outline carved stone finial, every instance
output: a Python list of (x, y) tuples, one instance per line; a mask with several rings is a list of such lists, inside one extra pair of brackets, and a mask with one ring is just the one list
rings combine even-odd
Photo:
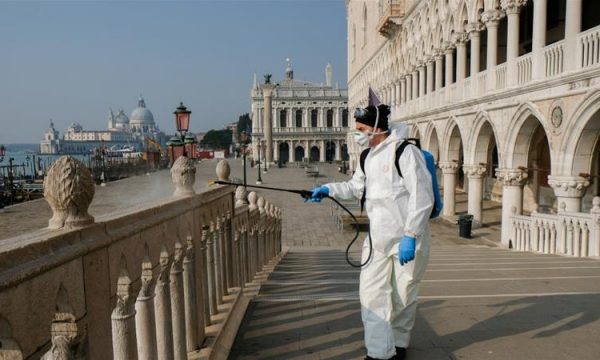
[(246, 205), (248, 204), (247, 197), (247, 192), (244, 186), (238, 186), (236, 189), (235, 198), (236, 200), (235, 205), (236, 207)]
[(257, 196), (256, 192), (253, 191), (249, 193), (248, 198), (250, 204), (249, 207), (250, 210), (254, 210), (257, 209)]
[(265, 211), (264, 207), (265, 205), (265, 200), (262, 196), (258, 198), (257, 205), (260, 213), (263, 214)]
[(63, 156), (56, 161), (50, 168), (44, 181), (44, 196), (53, 211), (53, 216), (49, 221), (49, 229), (71, 228), (83, 226), (94, 222), (94, 218), (88, 214), (88, 208), (94, 196), (95, 190), (93, 181), (89, 171), (82, 162), (69, 156)]
[(189, 196), (195, 194), (193, 187), (195, 182), (196, 168), (193, 163), (193, 161), (186, 157), (180, 156), (174, 163), (171, 169), (172, 180), (175, 185), (176, 189), (173, 196)]
[(231, 172), (230, 166), (227, 160), (224, 159), (219, 161), (216, 168), (216, 173), (219, 181), (229, 181), (229, 177)]

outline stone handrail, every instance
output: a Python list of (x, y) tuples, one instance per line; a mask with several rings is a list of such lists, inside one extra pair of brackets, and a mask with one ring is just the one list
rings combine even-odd
[(578, 45), (577, 49), (580, 60), (579, 67), (584, 68), (592, 66), (600, 63), (600, 27), (595, 27), (579, 34), (577, 44)]
[[(217, 349), (225, 347), (219, 342), (229, 316), (242, 306), (248, 289), (281, 251), (281, 210), (250, 193), (250, 204), (235, 205), (235, 189), (227, 186), (215, 186), (199, 194), (185, 192), (193, 185), (195, 169), (189, 167), (187, 158), (179, 158), (181, 167), (174, 164), (172, 171), (178, 194), (137, 212), (99, 217), (91, 225), (75, 221), (50, 222), (60, 229), (48, 229), (5, 240), (0, 243), (0, 359), (40, 358), (45, 359), (185, 359), (192, 355), (202, 358), (219, 358)], [(78, 211), (86, 212), (71, 206), (67, 216), (55, 213), (54, 220), (78, 219)], [(79, 164), (66, 162), (76, 177), (82, 174), (78, 169)], [(60, 200), (54, 205), (58, 210), (63, 209), (65, 200)], [(219, 178), (223, 176), (226, 166), (221, 166)], [(76, 185), (68, 191), (82, 191)], [(64, 170), (57, 168), (58, 173), (67, 174)]]
[(545, 69), (545, 77), (553, 77), (562, 74), (564, 67), (564, 40), (553, 44), (549, 45), (543, 49)]
[(548, 254), (559, 254), (579, 257), (600, 256), (600, 197), (595, 197), (594, 206), (589, 214), (583, 213), (577, 213), (561, 212), (557, 214), (545, 214), (534, 212), (529, 216), (512, 214), (511, 219), (512, 232), (511, 239), (516, 251), (530, 251)]

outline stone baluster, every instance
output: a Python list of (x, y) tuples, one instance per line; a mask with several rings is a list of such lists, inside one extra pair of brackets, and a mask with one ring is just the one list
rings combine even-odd
[(540, 244), (539, 239), (539, 229), (540, 225), (537, 220), (535, 220), (532, 225), (532, 230), (531, 228), (532, 233), (531, 242), (531, 250), (534, 251), (539, 252), (540, 247), (539, 244)]
[(225, 259), (226, 263), (225, 268), (226, 284), (225, 289), (227, 293), (229, 293), (228, 289), (234, 287), (233, 280), (233, 257), (232, 234), (232, 216), (231, 211), (227, 211), (225, 216), (224, 227), (224, 242), (226, 251), (226, 255)]
[[(68, 293), (61, 282), (57, 295), (56, 302), (56, 311), (53, 318), (51, 326), (51, 345), (50, 350), (41, 357), (41, 360), (70, 359), (75, 359), (84, 358), (86, 349), (81, 346), (76, 317), (68, 299)], [(18, 345), (11, 337), (10, 328), (6, 330), (7, 324), (2, 324), (2, 319), (0, 316), (0, 358), (4, 360), (20, 360), (24, 359), (19, 349)], [(131, 334), (123, 333), (124, 337)], [(135, 337), (135, 329), (128, 329), (133, 331)]]
[(249, 204), (249, 210), (252, 211), (256, 210), (257, 208), (257, 202), (258, 198), (256, 192), (250, 192), (248, 196)]
[[(592, 216), (592, 225), (594, 237), (593, 239), (594, 243), (593, 251), (592, 256), (600, 256), (600, 197), (594, 197), (592, 201), (593, 206), (590, 212)], [(590, 251), (592, 251), (592, 247), (590, 245)]]
[(119, 276), (117, 282), (116, 305), (111, 315), (113, 351), (113, 358), (116, 360), (133, 360), (137, 359), (137, 346), (135, 326), (135, 298), (132, 291), (132, 283), (127, 270), (127, 266), (125, 256), (121, 255), (119, 272)]
[(530, 251), (532, 250), (531, 237), (531, 227), (529, 223), (525, 223), (527, 224), (524, 224), (525, 230), (525, 249), (526, 251)]
[(209, 288), (208, 267), (208, 257), (207, 244), (209, 237), (209, 226), (205, 225), (202, 227), (201, 236), (200, 249), (201, 255), (200, 253), (201, 264), (199, 264), (201, 271), (200, 270), (201, 280), (200, 279), (203, 302), (202, 311), (202, 317), (204, 321), (204, 325), (207, 326), (211, 325), (210, 296)]
[(241, 275), (241, 288), (245, 288), (248, 281), (247, 270), (248, 263), (247, 252), (246, 240), (247, 240), (248, 229), (245, 225), (242, 229), (241, 235), (239, 241), (239, 246), (241, 258), (241, 263), (240, 261), (241, 269), (240, 273)]
[(543, 253), (547, 254), (550, 253), (550, 227), (548, 223), (544, 221), (543, 226), (543, 238), (544, 236), (543, 242), (544, 240), (543, 247)]
[(243, 206), (248, 204), (248, 202), (247, 198), (248, 194), (244, 186), (239, 186), (236, 188), (235, 197), (235, 206), (238, 207)]
[(49, 222), (48, 229), (67, 229), (85, 226), (94, 222), (94, 218), (88, 213), (89, 206), (94, 196), (95, 190), (94, 183), (90, 173), (83, 163), (76, 159), (69, 156), (62, 156), (49, 169), (47, 175), (44, 180), (44, 196), (52, 211), (53, 215)]
[(223, 285), (222, 256), (222, 244), (221, 242), (222, 238), (221, 234), (222, 234), (221, 218), (217, 217), (215, 225), (215, 230), (213, 233), (213, 249), (214, 263), (215, 285), (217, 306), (223, 304), (224, 292)]
[(238, 230), (236, 229), (233, 234), (233, 281), (234, 287), (241, 287), (240, 274), (240, 266), (239, 245), (239, 241), (240, 235)]
[(557, 232), (556, 226), (555, 223), (552, 223), (551, 227), (550, 236), (550, 252), (551, 254), (555, 254), (556, 252)]
[(210, 225), (210, 230), (207, 237), (207, 249), (206, 247), (207, 260), (208, 290), (209, 305), (210, 315), (213, 316), (217, 315), (218, 311), (217, 304), (217, 294), (215, 272), (214, 247), (215, 225), (212, 221)]
[(170, 272), (170, 279), (171, 285), (170, 289), (171, 299), (172, 321), (173, 333), (174, 360), (183, 360), (187, 359), (186, 335), (185, 320), (185, 310), (183, 276), (182, 262), (183, 258), (183, 246), (178, 240), (175, 245), (174, 257)]
[(184, 156), (181, 156), (176, 159), (171, 168), (171, 172), (172, 180), (175, 186), (174, 196), (190, 196), (195, 194), (193, 187), (195, 182), (196, 168), (192, 160)]
[(567, 245), (567, 227), (566, 220), (562, 219), (558, 233), (560, 237), (560, 241), (558, 249), (559, 252), (563, 254), (566, 253)]
[(173, 360), (173, 346), (171, 308), (170, 285), (169, 281), (170, 263), (170, 258), (165, 246), (163, 246), (160, 256), (160, 269), (155, 288), (155, 305), (156, 336), (158, 360)]
[(199, 337), (198, 331), (203, 329), (204, 327), (203, 321), (198, 322), (196, 289), (195, 268), (195, 252), (192, 235), (190, 233), (186, 238), (186, 246), (185, 255), (183, 261), (183, 277), (184, 293), (185, 319), (185, 325), (187, 332), (186, 345), (187, 343), (187, 351), (190, 352), (197, 349)]
[(263, 240), (261, 232), (257, 229), (255, 229), (254, 235), (256, 243), (258, 260), (258, 272), (262, 271), (265, 265), (265, 244)]
[(584, 221), (582, 228), (582, 232), (581, 237), (582, 235), (582, 241), (581, 256), (585, 257), (589, 256), (589, 229), (587, 221)]
[(565, 254), (570, 255), (574, 255), (574, 227), (573, 223), (570, 219), (567, 224), (566, 248), (564, 251)]
[(574, 226), (573, 243), (574, 243), (573, 250), (573, 255), (577, 257), (581, 257), (581, 226), (579, 221), (574, 222)]
[(147, 244), (145, 246), (145, 255), (142, 263), (141, 286), (135, 305), (136, 315), (135, 320), (136, 324), (137, 344), (138, 355), (140, 359), (145, 359), (152, 360), (156, 359), (156, 331), (153, 313), (154, 309), (154, 298), (153, 267), (149, 255), (149, 250)]

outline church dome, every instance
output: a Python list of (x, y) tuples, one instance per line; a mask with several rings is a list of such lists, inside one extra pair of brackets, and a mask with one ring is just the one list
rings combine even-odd
[(129, 119), (126, 115), (122, 109), (121, 109), (115, 118), (116, 123), (119, 124), (127, 124), (129, 123)]
[(154, 118), (152, 112), (147, 109), (144, 101), (142, 97), (140, 97), (137, 108), (132, 111), (130, 118), (130, 122), (133, 123), (143, 125), (154, 125)]

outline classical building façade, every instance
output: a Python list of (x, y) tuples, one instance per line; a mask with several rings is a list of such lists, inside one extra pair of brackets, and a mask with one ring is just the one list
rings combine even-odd
[[(258, 84), (256, 77), (251, 91), (252, 131), (252, 145), (253, 157), (258, 160), (259, 144), (262, 158), (270, 162), (299, 162), (308, 160), (318, 162), (347, 160), (347, 150), (346, 137), (349, 122), (347, 106), (347, 90), (332, 87), (333, 74), (331, 64), (327, 65), (325, 72), (325, 84), (318, 84), (294, 79), (293, 71), (288, 61), (284, 79), (277, 82), (268, 80), (266, 84)], [(271, 108), (270, 114), (264, 110)]]
[[(437, 159), (444, 190), (444, 216), (453, 218), (455, 214), (455, 190), (468, 192), (468, 209), (478, 223), (487, 224), (482, 215), (482, 198), (490, 198), (502, 203), (502, 245), (524, 250), (580, 256), (600, 256), (600, 244), (600, 2), (593, 0), (361, 0), (347, 0), (346, 5), (348, 24), (349, 108), (365, 105), (369, 86), (392, 108), (392, 119), (410, 124), (412, 133)], [(351, 166), (355, 168), (360, 149), (349, 142)]]

